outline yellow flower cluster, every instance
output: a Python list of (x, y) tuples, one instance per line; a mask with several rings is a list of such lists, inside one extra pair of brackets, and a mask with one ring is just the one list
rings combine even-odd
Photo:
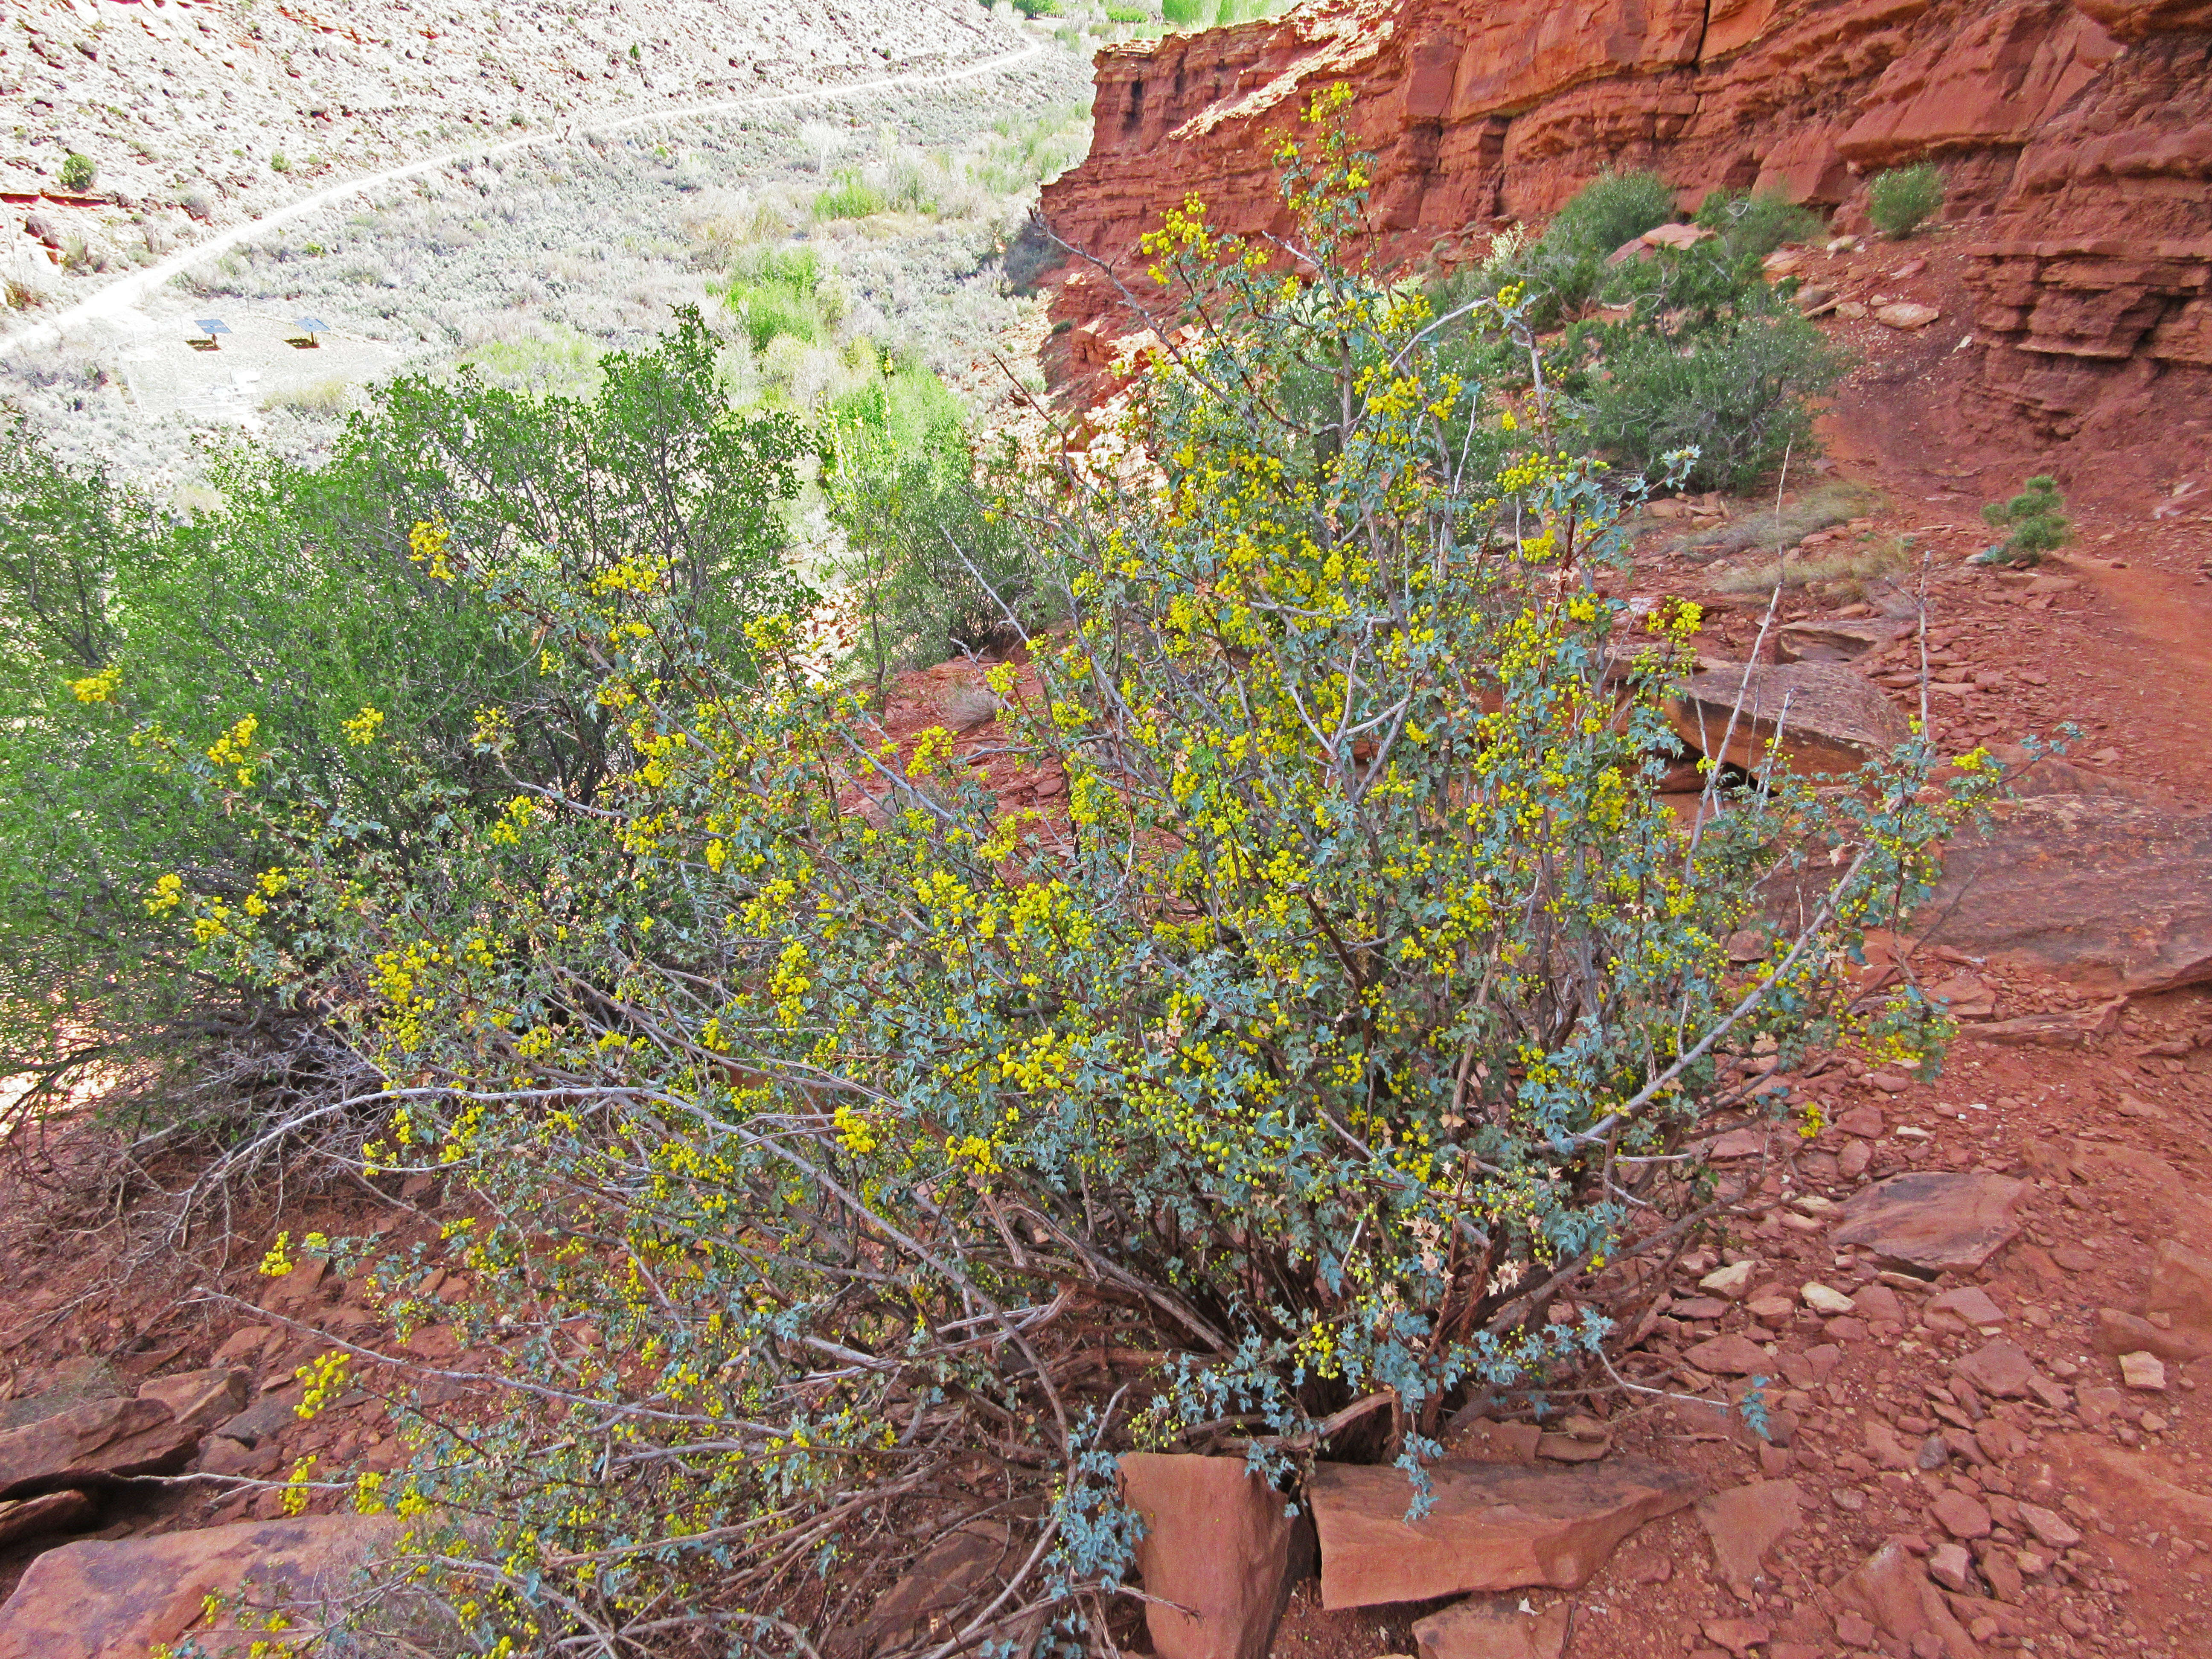
[(410, 532), (410, 559), (424, 568), (426, 574), (437, 580), (452, 581), (457, 574), (447, 554), (452, 531), (441, 514), (429, 520), (415, 522)]
[(111, 665), (91, 676), (69, 681), (69, 688), (79, 702), (88, 703), (106, 703), (114, 702), (121, 682), (120, 666)]
[(382, 712), (369, 705), (364, 705), (357, 714), (342, 723), (342, 729), (348, 743), (363, 747), (374, 743), (386, 719)]

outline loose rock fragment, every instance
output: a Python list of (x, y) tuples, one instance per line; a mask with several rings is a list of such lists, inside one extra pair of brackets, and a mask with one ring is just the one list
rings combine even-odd
[(2145, 1391), (2163, 1392), (2166, 1386), (2166, 1369), (2163, 1362), (2154, 1354), (2144, 1352), (2121, 1354), (2119, 1360), (2123, 1382), (2128, 1388)]
[(1577, 1468), (1530, 1468), (1447, 1461), (1431, 1468), (1434, 1507), (1418, 1522), (1406, 1519), (1413, 1492), (1404, 1473), (1393, 1468), (1323, 1463), (1316, 1468), (1307, 1490), (1321, 1540), (1322, 1606), (1334, 1608), (1545, 1585), (1573, 1589), (1587, 1581), (1622, 1540), (1644, 1522), (1694, 1502), (1702, 1484), (1696, 1477), (1628, 1458)]
[(1800, 1525), (1803, 1496), (1795, 1480), (1759, 1481), (1711, 1495), (1698, 1501), (1695, 1512), (1709, 1537), (1721, 1576), (1738, 1595), (1747, 1597), (1771, 1548)]
[(1864, 1188), (1843, 1206), (1841, 1223), (1830, 1237), (1834, 1247), (1860, 1246), (1872, 1250), (1879, 1261), (1930, 1273), (1977, 1268), (2017, 1235), (2020, 1226), (2015, 1212), (2027, 1188), (2023, 1182), (1992, 1174), (1935, 1172), (1900, 1175)]
[(1146, 1533), (1139, 1547), (1139, 1567), (1149, 1596), (1145, 1614), (1155, 1650), (1164, 1659), (1264, 1659), (1291, 1588), (1296, 1523), (1287, 1514), (1289, 1504), (1237, 1458), (1131, 1453), (1120, 1460), (1125, 1499), (1145, 1520)]
[(1417, 1622), (1413, 1628), (1419, 1659), (1560, 1659), (1569, 1632), (1571, 1605), (1563, 1601), (1535, 1614), (1521, 1613), (1516, 1600), (1477, 1598), (1458, 1603)]
[(1826, 1316), (1845, 1315), (1853, 1312), (1857, 1304), (1852, 1297), (1819, 1282), (1812, 1282), (1802, 1285), (1800, 1294), (1806, 1305), (1816, 1312)]

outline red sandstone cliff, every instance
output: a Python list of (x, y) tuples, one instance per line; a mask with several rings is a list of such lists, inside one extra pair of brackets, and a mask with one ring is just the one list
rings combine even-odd
[[(1969, 238), (1978, 361), (1964, 418), (1984, 427), (2026, 426), (2047, 439), (2152, 420), (2180, 406), (2212, 407), (2212, 0), (1312, 0), (1284, 19), (1100, 52), (1090, 159), (1045, 190), (1044, 216), (1065, 239), (1127, 270), (1137, 236), (1190, 191), (1226, 228), (1280, 228), (1271, 147), (1317, 88), (1341, 79), (1358, 90), (1350, 117), (1363, 144), (1379, 156), (1376, 215), (1399, 252), (1421, 253), (1506, 220), (1542, 216), (1605, 167), (1655, 169), (1678, 185), (1688, 207), (1713, 187), (1777, 189), (1863, 226), (1865, 180), (1883, 167), (1928, 157), (1945, 164), (1952, 187), (1946, 217)], [(1094, 270), (1076, 270), (1056, 301), (1061, 317), (1087, 322), (1112, 307), (1112, 286)]]

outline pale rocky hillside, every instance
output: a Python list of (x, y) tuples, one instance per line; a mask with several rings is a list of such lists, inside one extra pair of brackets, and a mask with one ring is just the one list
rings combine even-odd
[[(76, 288), (70, 276), (149, 262), (215, 226), (252, 216), (320, 185), (491, 137), (505, 138), (714, 101), (952, 66), (1017, 47), (1037, 38), (970, 0), (750, 0), (740, 6), (693, 0), (510, 0), (497, 5), (398, 0), (316, 0), (322, 12), (283, 0), (9, 0), (0, 21), (0, 191), (14, 198), (0, 227), (0, 266)], [(96, 164), (94, 191), (115, 206), (94, 214), (52, 201), (71, 152)]]

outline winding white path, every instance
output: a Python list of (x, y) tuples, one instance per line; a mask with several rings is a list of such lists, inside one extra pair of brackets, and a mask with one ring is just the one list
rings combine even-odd
[(102, 324), (131, 330), (138, 304), (181, 272), (287, 222), (338, 204), (349, 197), (465, 161), (481, 161), (533, 148), (572, 143), (581, 137), (707, 116), (911, 89), (948, 86), (994, 74), (1042, 56), (1047, 46), (1041, 41), (952, 69), (912, 71), (857, 82), (830, 83), (796, 91), (707, 101), (566, 126), (559, 132), (529, 136), (487, 146), (466, 147), (331, 185), (255, 218), (233, 226), (145, 267), (125, 275), (48, 319), (0, 337), (0, 351), (52, 345), (73, 329)]

